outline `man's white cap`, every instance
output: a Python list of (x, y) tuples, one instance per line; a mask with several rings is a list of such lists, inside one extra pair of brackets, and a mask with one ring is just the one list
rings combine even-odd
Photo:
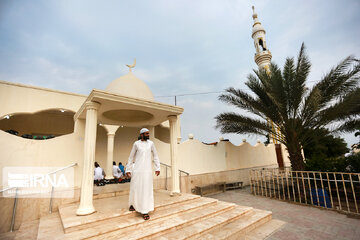
[(142, 134), (146, 132), (150, 132), (149, 131), (147, 128), (143, 128), (140, 130), (140, 134)]

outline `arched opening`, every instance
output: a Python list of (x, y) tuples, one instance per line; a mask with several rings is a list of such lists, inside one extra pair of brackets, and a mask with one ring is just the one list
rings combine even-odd
[(9, 114), (5, 116), (0, 119), (0, 129), (14, 135), (25, 138), (29, 139), (44, 140), (71, 133), (74, 131), (74, 122), (73, 117), (75, 113), (72, 111), (61, 109), (50, 109), (34, 113), (19, 113)]
[(265, 48), (263, 40), (260, 38), (259, 40), (259, 44), (262, 48), (263, 51), (266, 51), (266, 48)]

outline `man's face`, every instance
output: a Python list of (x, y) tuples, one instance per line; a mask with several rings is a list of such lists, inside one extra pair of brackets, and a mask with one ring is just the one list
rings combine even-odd
[(148, 132), (146, 132), (142, 134), (143, 136), (144, 141), (145, 140), (149, 139), (150, 133)]

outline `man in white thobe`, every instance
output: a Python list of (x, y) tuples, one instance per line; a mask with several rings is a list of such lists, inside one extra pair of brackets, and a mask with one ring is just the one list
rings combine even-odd
[(142, 214), (144, 219), (146, 220), (150, 219), (148, 213), (154, 210), (153, 184), (152, 163), (152, 156), (154, 161), (155, 173), (157, 177), (160, 173), (160, 162), (157, 153), (156, 149), (153, 142), (149, 140), (149, 130), (144, 128), (140, 130), (141, 139), (135, 142), (133, 145), (126, 168), (126, 173), (129, 178), (131, 178), (129, 198), (129, 211), (136, 211)]
[(123, 174), (122, 173), (119, 167), (117, 166), (115, 161), (113, 161), (113, 175), (114, 179), (118, 179), (122, 177)]

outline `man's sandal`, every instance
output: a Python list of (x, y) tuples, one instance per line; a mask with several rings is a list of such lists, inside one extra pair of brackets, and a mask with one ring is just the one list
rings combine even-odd
[(135, 211), (135, 209), (132, 205), (129, 207), (129, 211)]
[(147, 214), (143, 214), (143, 219), (145, 220), (149, 220), (150, 218), (151, 217)]

